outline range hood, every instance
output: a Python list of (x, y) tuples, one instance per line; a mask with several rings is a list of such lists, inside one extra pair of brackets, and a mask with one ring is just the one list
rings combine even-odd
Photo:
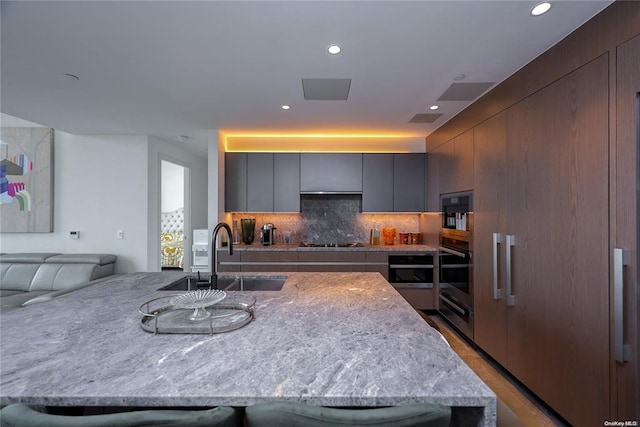
[(301, 191), (300, 194), (303, 195), (362, 195), (362, 191)]

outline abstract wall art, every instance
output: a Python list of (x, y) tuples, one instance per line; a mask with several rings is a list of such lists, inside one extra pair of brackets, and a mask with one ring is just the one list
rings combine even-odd
[(32, 127), (34, 128), (2, 127), (0, 131), (0, 232), (53, 232), (53, 129)]

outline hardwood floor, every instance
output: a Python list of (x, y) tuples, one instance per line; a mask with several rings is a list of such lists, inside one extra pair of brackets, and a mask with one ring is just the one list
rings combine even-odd
[(565, 426), (566, 424), (535, 402), (528, 392), (512, 381), (505, 375), (485, 356), (477, 351), (464, 340), (446, 323), (436, 314), (425, 314), (418, 311), (425, 320), (432, 325), (435, 324), (452, 348), (489, 387), (495, 392), (498, 398), (497, 413), (497, 427), (533, 426), (540, 427)]

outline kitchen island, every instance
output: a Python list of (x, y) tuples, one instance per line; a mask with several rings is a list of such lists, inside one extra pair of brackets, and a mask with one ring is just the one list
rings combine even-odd
[(59, 297), (52, 301), (3, 314), (0, 319), (0, 405), (20, 402), (58, 406), (245, 406), (273, 400), (292, 400), (315, 405), (345, 407), (394, 406), (419, 402), (434, 402), (454, 407), (454, 417), (468, 425), (496, 425), (496, 396), (446, 344), (441, 338), (378, 273), (290, 273), (282, 291), (256, 291), (255, 320), (240, 329), (218, 335), (189, 335), (151, 334), (141, 329), (138, 309), (144, 302), (167, 293), (158, 289), (183, 277), (185, 273), (138, 273), (124, 276)]

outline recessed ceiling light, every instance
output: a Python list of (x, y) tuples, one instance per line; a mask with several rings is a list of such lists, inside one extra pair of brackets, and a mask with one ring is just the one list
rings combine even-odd
[(281, 108), (284, 110), (289, 110), (291, 107), (290, 106), (285, 104), (286, 105), (282, 105)]
[(335, 55), (339, 54), (341, 51), (341, 47), (338, 45), (334, 44), (329, 46), (328, 46), (327, 50), (330, 54)]
[(543, 14), (549, 11), (551, 7), (551, 3), (547, 2), (544, 2), (537, 5), (531, 10), (531, 14), (534, 16), (538, 16)]
[(428, 108), (431, 110), (435, 110), (439, 109), (439, 106), (437, 105), (433, 105)]
[(466, 75), (461, 73), (456, 75), (453, 78), (454, 81), (460, 81), (465, 79), (466, 77)]
[(73, 74), (69, 73), (64, 73), (64, 76), (69, 79), (78, 81), (79, 79), (79, 77)]

